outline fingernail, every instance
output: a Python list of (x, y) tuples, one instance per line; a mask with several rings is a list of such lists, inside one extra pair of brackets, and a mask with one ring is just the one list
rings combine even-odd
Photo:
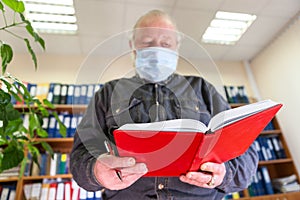
[(148, 171), (147, 166), (145, 164), (141, 164), (140, 168), (143, 173), (149, 172)]
[(201, 168), (201, 170), (204, 170), (208, 167), (206, 165), (202, 165)]
[(127, 164), (130, 166), (134, 165), (135, 163), (135, 159), (134, 158), (130, 158), (127, 160)]

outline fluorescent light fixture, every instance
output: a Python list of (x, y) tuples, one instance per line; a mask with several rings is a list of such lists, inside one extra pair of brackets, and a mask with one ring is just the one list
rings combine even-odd
[(76, 23), (77, 21), (75, 14), (74, 3), (73, 5), (73, 0), (25, 0), (25, 4), (26, 16), (32, 23), (33, 27), (40, 32), (45, 33), (57, 33), (76, 34), (78, 27)]
[(234, 13), (228, 12), (218, 11), (215, 16), (215, 18), (211, 21), (210, 25), (206, 30), (202, 37), (202, 41), (206, 43), (222, 44), (229, 45), (234, 45), (240, 38), (245, 32), (247, 29), (253, 22), (256, 18), (256, 17), (257, 16), (248, 14), (240, 13)]

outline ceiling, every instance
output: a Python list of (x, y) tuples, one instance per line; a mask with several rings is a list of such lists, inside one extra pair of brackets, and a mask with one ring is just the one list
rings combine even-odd
[[(214, 60), (235, 61), (246, 60), (250, 60), (275, 38), (278, 36), (299, 13), (300, 9), (300, 0), (147, 0), (75, 0), (75, 6), (79, 29), (78, 34), (69, 36), (63, 35), (40, 34), (46, 43), (46, 53), (56, 54), (79, 55), (88, 55), (96, 46), (121, 33), (128, 30), (132, 27), (139, 16), (151, 9), (162, 9), (171, 15), (175, 20), (180, 31), (186, 35), (189, 39), (203, 46)], [(257, 15), (257, 19), (236, 44), (232, 46), (202, 44), (200, 40), (202, 35), (214, 16), (217, 10), (236, 12), (243, 12)], [(21, 41), (14, 39), (10, 36), (2, 35), (0, 39), (6, 39), (13, 47), (16, 53), (21, 53), (26, 51), (25, 44)], [(106, 52), (114, 53), (114, 48), (107, 48)], [(42, 52), (40, 49), (33, 45), (33, 47), (37, 53)], [(18, 30), (21, 35), (25, 32)], [(192, 46), (190, 52), (193, 52)]]

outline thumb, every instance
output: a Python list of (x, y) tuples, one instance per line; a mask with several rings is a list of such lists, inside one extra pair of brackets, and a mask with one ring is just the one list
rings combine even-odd
[(112, 155), (106, 154), (102, 154), (96, 159), (104, 165), (110, 168), (121, 168), (134, 166), (136, 163), (135, 159), (132, 157), (119, 157)]

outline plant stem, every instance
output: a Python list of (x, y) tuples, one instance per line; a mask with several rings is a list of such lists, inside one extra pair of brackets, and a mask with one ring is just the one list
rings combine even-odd
[(7, 22), (6, 17), (3, 11), (2, 12), (3, 17), (4, 21), (6, 27), (7, 26)]
[[(8, 25), (7, 24), (3, 27), (0, 28), (0, 30), (5, 30), (9, 28), (24, 24), (24, 22), (18, 22), (20, 23), (15, 23)], [(5, 21), (6, 23), (6, 20)]]
[(3, 30), (18, 38), (22, 40), (25, 39), (20, 36), (8, 30), (5, 29)]

